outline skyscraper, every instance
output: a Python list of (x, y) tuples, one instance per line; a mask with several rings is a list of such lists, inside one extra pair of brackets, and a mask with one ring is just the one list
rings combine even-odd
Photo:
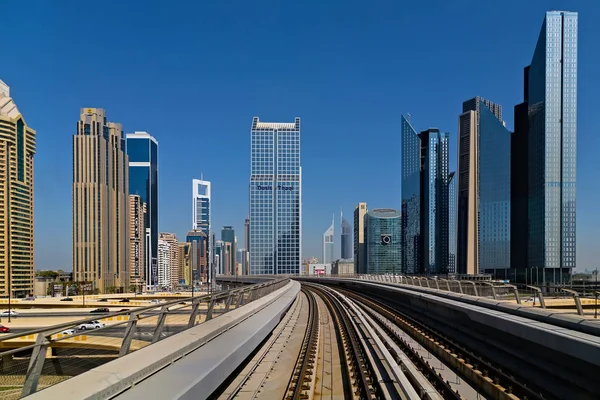
[(459, 117), (458, 162), (458, 193), (457, 258), (457, 272), (470, 274), (483, 273), (493, 273), (501, 269), (503, 274), (510, 264), (510, 133), (505, 127), (502, 117), (502, 106), (480, 97), (476, 97), (463, 103), (463, 112)]
[(323, 263), (329, 264), (333, 262), (334, 256), (334, 225), (335, 223), (333, 218), (332, 223), (330, 227), (327, 229), (323, 235), (323, 243), (322, 247), (323, 255)]
[(401, 203), (402, 225), (402, 236), (401, 240), (403, 261), (402, 262), (403, 272), (412, 274), (420, 272), (421, 268), (421, 244), (420, 227), (421, 219), (420, 215), (421, 209), (420, 175), (421, 167), (421, 147), (420, 138), (408, 119), (402, 115), (401, 120), (402, 137), (401, 135), (402, 151), (402, 198)]
[(366, 273), (366, 266), (367, 260), (365, 236), (365, 219), (368, 211), (366, 202), (359, 202), (355, 208), (354, 215), (354, 260), (356, 273), (361, 274)]
[[(223, 241), (219, 240), (215, 240), (214, 243), (215, 243), (214, 248), (214, 256), (213, 260), (214, 264), (214, 268), (217, 274), (224, 274), (225, 272), (223, 260), (224, 256), (224, 245)], [(214, 239), (214, 234), (213, 237)]]
[(77, 131), (73, 138), (73, 280), (81, 282), (89, 282), (102, 293), (113, 287), (128, 288), (129, 284), (129, 199), (128, 195), (129, 179), (128, 168), (129, 160), (125, 150), (125, 137), (121, 124), (107, 122), (105, 110), (98, 108), (82, 108), (77, 126)]
[(127, 134), (127, 153), (129, 157), (129, 194), (138, 195), (146, 205), (146, 234), (145, 277), (147, 287), (158, 285), (157, 264), (158, 238), (159, 234), (158, 223), (158, 144), (155, 138), (146, 132), (136, 132)]
[(258, 117), (254, 117), (251, 129), (251, 166), (250, 189), (250, 274), (298, 274), (301, 268), (302, 204), (301, 198), (302, 190), (302, 181), (300, 151), (300, 118), (296, 117), (294, 122), (290, 123), (260, 122)]
[(179, 244), (175, 235), (171, 233), (160, 233), (159, 235), (158, 250), (158, 285), (164, 288), (174, 289), (179, 283), (179, 261), (178, 256)]
[(212, 282), (212, 262), (211, 251), (212, 247), (211, 238), (211, 182), (200, 179), (193, 179), (193, 208), (192, 212), (193, 218), (193, 229), (203, 231), (207, 236), (207, 258), (208, 262), (207, 269), (207, 282)]
[(224, 271), (223, 273), (227, 275), (235, 275), (236, 257), (237, 253), (235, 232), (232, 226), (224, 226), (221, 232), (221, 240), (224, 246), (224, 252), (222, 255), (223, 259)]
[(201, 230), (190, 230), (186, 236), (186, 242), (190, 243), (190, 254), (191, 276), (193, 284), (198, 284), (198, 282), (207, 281), (207, 276), (208, 254), (207, 249), (208, 235)]
[(456, 177), (455, 172), (450, 172), (448, 179), (448, 183), (449, 201), (448, 205), (449, 215), (449, 249), (448, 272), (451, 273), (456, 273), (456, 253), (457, 239), (456, 232), (457, 212), (456, 205), (457, 201), (456, 188)]
[(191, 285), (192, 281), (191, 260), (191, 244), (186, 242), (178, 242), (178, 267), (179, 281), (180, 285)]
[(352, 227), (349, 223), (343, 216), (342, 210), (340, 214), (341, 228), (341, 248), (340, 259), (352, 259), (353, 255), (352, 229)]
[(396, 274), (401, 272), (402, 253), (401, 240), (402, 225), (400, 212), (392, 209), (375, 209), (366, 213), (366, 253), (367, 251), (366, 273), (375, 274), (383, 274), (387, 273)]
[(420, 215), (421, 219), (420, 226), (421, 248), (423, 248), (421, 269), (420, 273), (429, 274), (442, 274), (448, 272), (449, 236), (448, 180), (449, 150), (449, 134), (441, 132), (437, 129), (431, 128), (420, 133), (421, 145), (420, 202), (421, 200)]
[(0, 187), (2, 194), (0, 198), (0, 252), (3, 256), (0, 262), (0, 293), (5, 296), (16, 296), (25, 296), (33, 293), (34, 269), (34, 158), (36, 150), (36, 132), (28, 126), (10, 95), (9, 87), (0, 80), (0, 158), (4, 164), (0, 169)]
[(145, 267), (145, 242), (146, 238), (145, 231), (145, 227), (146, 207), (140, 196), (136, 195), (129, 195), (129, 259), (130, 265), (129, 270), (130, 280), (130, 284), (136, 287), (136, 291), (140, 290), (144, 281)]
[[(528, 154), (527, 192), (528, 200), (528, 233), (527, 268), (536, 270), (537, 281), (559, 283), (568, 281), (572, 268), (576, 268), (576, 162), (577, 112), (577, 60), (578, 38), (578, 13), (565, 11), (550, 11), (546, 14), (528, 72), (526, 98), (528, 110)], [(517, 127), (517, 132), (524, 127)]]

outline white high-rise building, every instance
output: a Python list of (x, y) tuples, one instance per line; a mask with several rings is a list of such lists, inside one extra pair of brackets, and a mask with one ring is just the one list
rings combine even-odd
[(325, 264), (329, 264), (333, 262), (334, 256), (334, 226), (335, 222), (333, 217), (331, 226), (327, 230), (323, 236), (323, 257), (322, 262)]
[(178, 258), (179, 244), (175, 235), (170, 233), (159, 233), (158, 250), (158, 285), (161, 287), (172, 289), (176, 287), (179, 283), (179, 262)]
[(192, 212), (193, 218), (193, 230), (199, 230), (206, 234), (208, 243), (206, 245), (207, 253), (207, 278), (209, 285), (212, 281), (213, 269), (213, 256), (211, 252), (213, 246), (211, 234), (211, 182), (203, 180), (201, 176), (201, 179), (193, 179), (193, 208)]

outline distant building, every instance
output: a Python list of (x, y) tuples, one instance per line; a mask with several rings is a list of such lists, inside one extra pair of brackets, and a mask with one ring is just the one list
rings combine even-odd
[(241, 272), (242, 275), (246, 275), (249, 273), (248, 268), (248, 252), (244, 249), (238, 249), (237, 252), (236, 262), (240, 264), (240, 268)]
[(129, 192), (129, 158), (126, 152), (125, 134), (120, 123), (107, 122), (105, 110), (100, 108), (82, 108), (73, 141), (73, 269), (75, 281), (83, 281), (90, 282), (94, 288), (103, 293), (119, 288), (124, 289), (129, 288)]
[(403, 256), (402, 268), (404, 273), (412, 274), (421, 272), (422, 254), (421, 239), (421, 141), (416, 131), (411, 124), (408, 118), (403, 115), (401, 118), (402, 134), (401, 132), (402, 154), (402, 195), (401, 204), (402, 226), (402, 258)]
[(331, 271), (332, 265), (331, 263), (310, 263), (309, 266), (308, 271), (308, 275), (331, 275)]
[(302, 180), (300, 150), (300, 118), (295, 118), (294, 122), (283, 123), (275, 122), (261, 122), (258, 117), (253, 117), (251, 131), (251, 171), (249, 192), (250, 212), (250, 274), (298, 274), (301, 268), (302, 212)]
[(208, 262), (207, 269), (208, 281), (210, 281), (211, 274), (210, 274), (212, 262), (211, 251), (212, 245), (211, 240), (211, 231), (212, 227), (211, 222), (211, 182), (200, 179), (193, 179), (193, 207), (192, 211), (193, 219), (193, 230), (200, 230), (207, 235), (207, 256)]
[(366, 218), (366, 246), (367, 258), (366, 273), (373, 274), (380, 274), (391, 273), (396, 274), (401, 272), (401, 264), (402, 260), (401, 247), (401, 233), (402, 229), (400, 212), (392, 209), (375, 209), (368, 212)]
[(224, 226), (221, 232), (221, 239), (224, 245), (224, 253), (222, 254), (223, 260), (223, 264), (225, 269), (224, 272), (225, 275), (235, 275), (236, 273), (235, 265), (237, 252), (236, 247), (237, 242), (234, 230), (232, 226)]
[(146, 216), (146, 206), (141, 197), (137, 195), (129, 195), (129, 260), (130, 266), (129, 270), (130, 278), (130, 284), (135, 286), (137, 291), (141, 290), (145, 280), (145, 275), (146, 265), (145, 260), (146, 234), (146, 224), (145, 220)]
[(215, 240), (214, 262), (215, 268), (217, 275), (221, 275), (225, 273), (224, 264), (224, 248), (225, 246), (223, 241), (221, 240)]
[(365, 237), (365, 219), (368, 211), (366, 202), (359, 202), (355, 208), (354, 215), (354, 257), (355, 269), (359, 275), (366, 273), (367, 267), (367, 257)]
[(140, 196), (146, 207), (146, 216), (145, 221), (146, 227), (146, 253), (144, 257), (146, 263), (144, 276), (148, 287), (157, 285), (158, 280), (157, 263), (157, 251), (159, 231), (158, 222), (158, 141), (147, 132), (137, 131), (126, 135), (129, 177), (129, 194)]
[(354, 260), (350, 259), (339, 259), (334, 261), (332, 265), (332, 275), (355, 275), (355, 267)]
[(158, 265), (159, 287), (173, 289), (179, 285), (179, 263), (178, 256), (179, 244), (175, 235), (170, 233), (159, 233), (159, 250)]
[(190, 243), (190, 260), (192, 276), (192, 282), (195, 286), (200, 282), (206, 282), (207, 278), (208, 253), (207, 250), (207, 234), (200, 230), (190, 230), (186, 236), (186, 242)]
[(191, 285), (192, 281), (191, 256), (191, 244), (186, 242), (178, 242), (178, 266), (179, 284), (187, 286)]
[[(6, 278), (10, 276), (10, 297), (24, 297), (33, 293), (34, 289), (34, 158), (36, 150), (36, 131), (28, 126), (10, 95), (9, 87), (0, 80), (0, 159), (2, 164), (0, 168), (0, 214), (3, 218), (0, 222), (0, 276), (0, 292), (3, 297), (9, 297), (9, 280)], [(10, 266), (6, 262), (10, 258)]]
[(332, 263), (334, 256), (334, 226), (335, 222), (332, 219), (332, 224), (326, 231), (323, 235), (322, 252), (322, 259), (323, 263)]
[(352, 227), (350, 223), (343, 217), (343, 213), (342, 210), (340, 215), (341, 227), (341, 238), (340, 242), (341, 248), (341, 259), (352, 259), (353, 257)]

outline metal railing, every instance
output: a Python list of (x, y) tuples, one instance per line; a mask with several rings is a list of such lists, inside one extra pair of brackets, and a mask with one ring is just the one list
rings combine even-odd
[(0, 394), (1, 399), (18, 399), (96, 367), (114, 359), (121, 357), (233, 310), (275, 291), (285, 286), (290, 279), (279, 279), (227, 291), (223, 291), (200, 296), (168, 301), (158, 304), (94, 316), (77, 321), (7, 335), (0, 337), (0, 354), (1, 358), (0, 385), (4, 390)]

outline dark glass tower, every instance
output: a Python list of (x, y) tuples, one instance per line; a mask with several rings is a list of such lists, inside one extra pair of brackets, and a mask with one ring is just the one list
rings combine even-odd
[(450, 273), (456, 273), (456, 228), (457, 212), (456, 205), (457, 201), (456, 188), (456, 181), (457, 181), (455, 172), (451, 172), (448, 177), (448, 187), (449, 199), (448, 203), (449, 217), (449, 252), (448, 269)]
[(147, 286), (156, 286), (158, 283), (158, 264), (157, 264), (159, 227), (158, 226), (158, 144), (155, 138), (145, 132), (136, 132), (127, 134), (127, 151), (129, 158), (129, 194), (138, 195), (146, 205), (147, 215), (145, 220), (146, 226), (146, 256), (145, 277)]
[(402, 257), (401, 240), (401, 212), (391, 209), (375, 209), (366, 213), (365, 236), (367, 257), (366, 268), (366, 273), (373, 274), (395, 274), (400, 273)]
[(401, 204), (402, 226), (401, 240), (402, 252), (402, 270), (406, 273), (419, 273), (421, 262), (420, 239), (420, 192), (421, 148), (420, 139), (417, 133), (410, 123), (408, 119), (403, 116), (401, 117), (402, 131), (402, 199)]

